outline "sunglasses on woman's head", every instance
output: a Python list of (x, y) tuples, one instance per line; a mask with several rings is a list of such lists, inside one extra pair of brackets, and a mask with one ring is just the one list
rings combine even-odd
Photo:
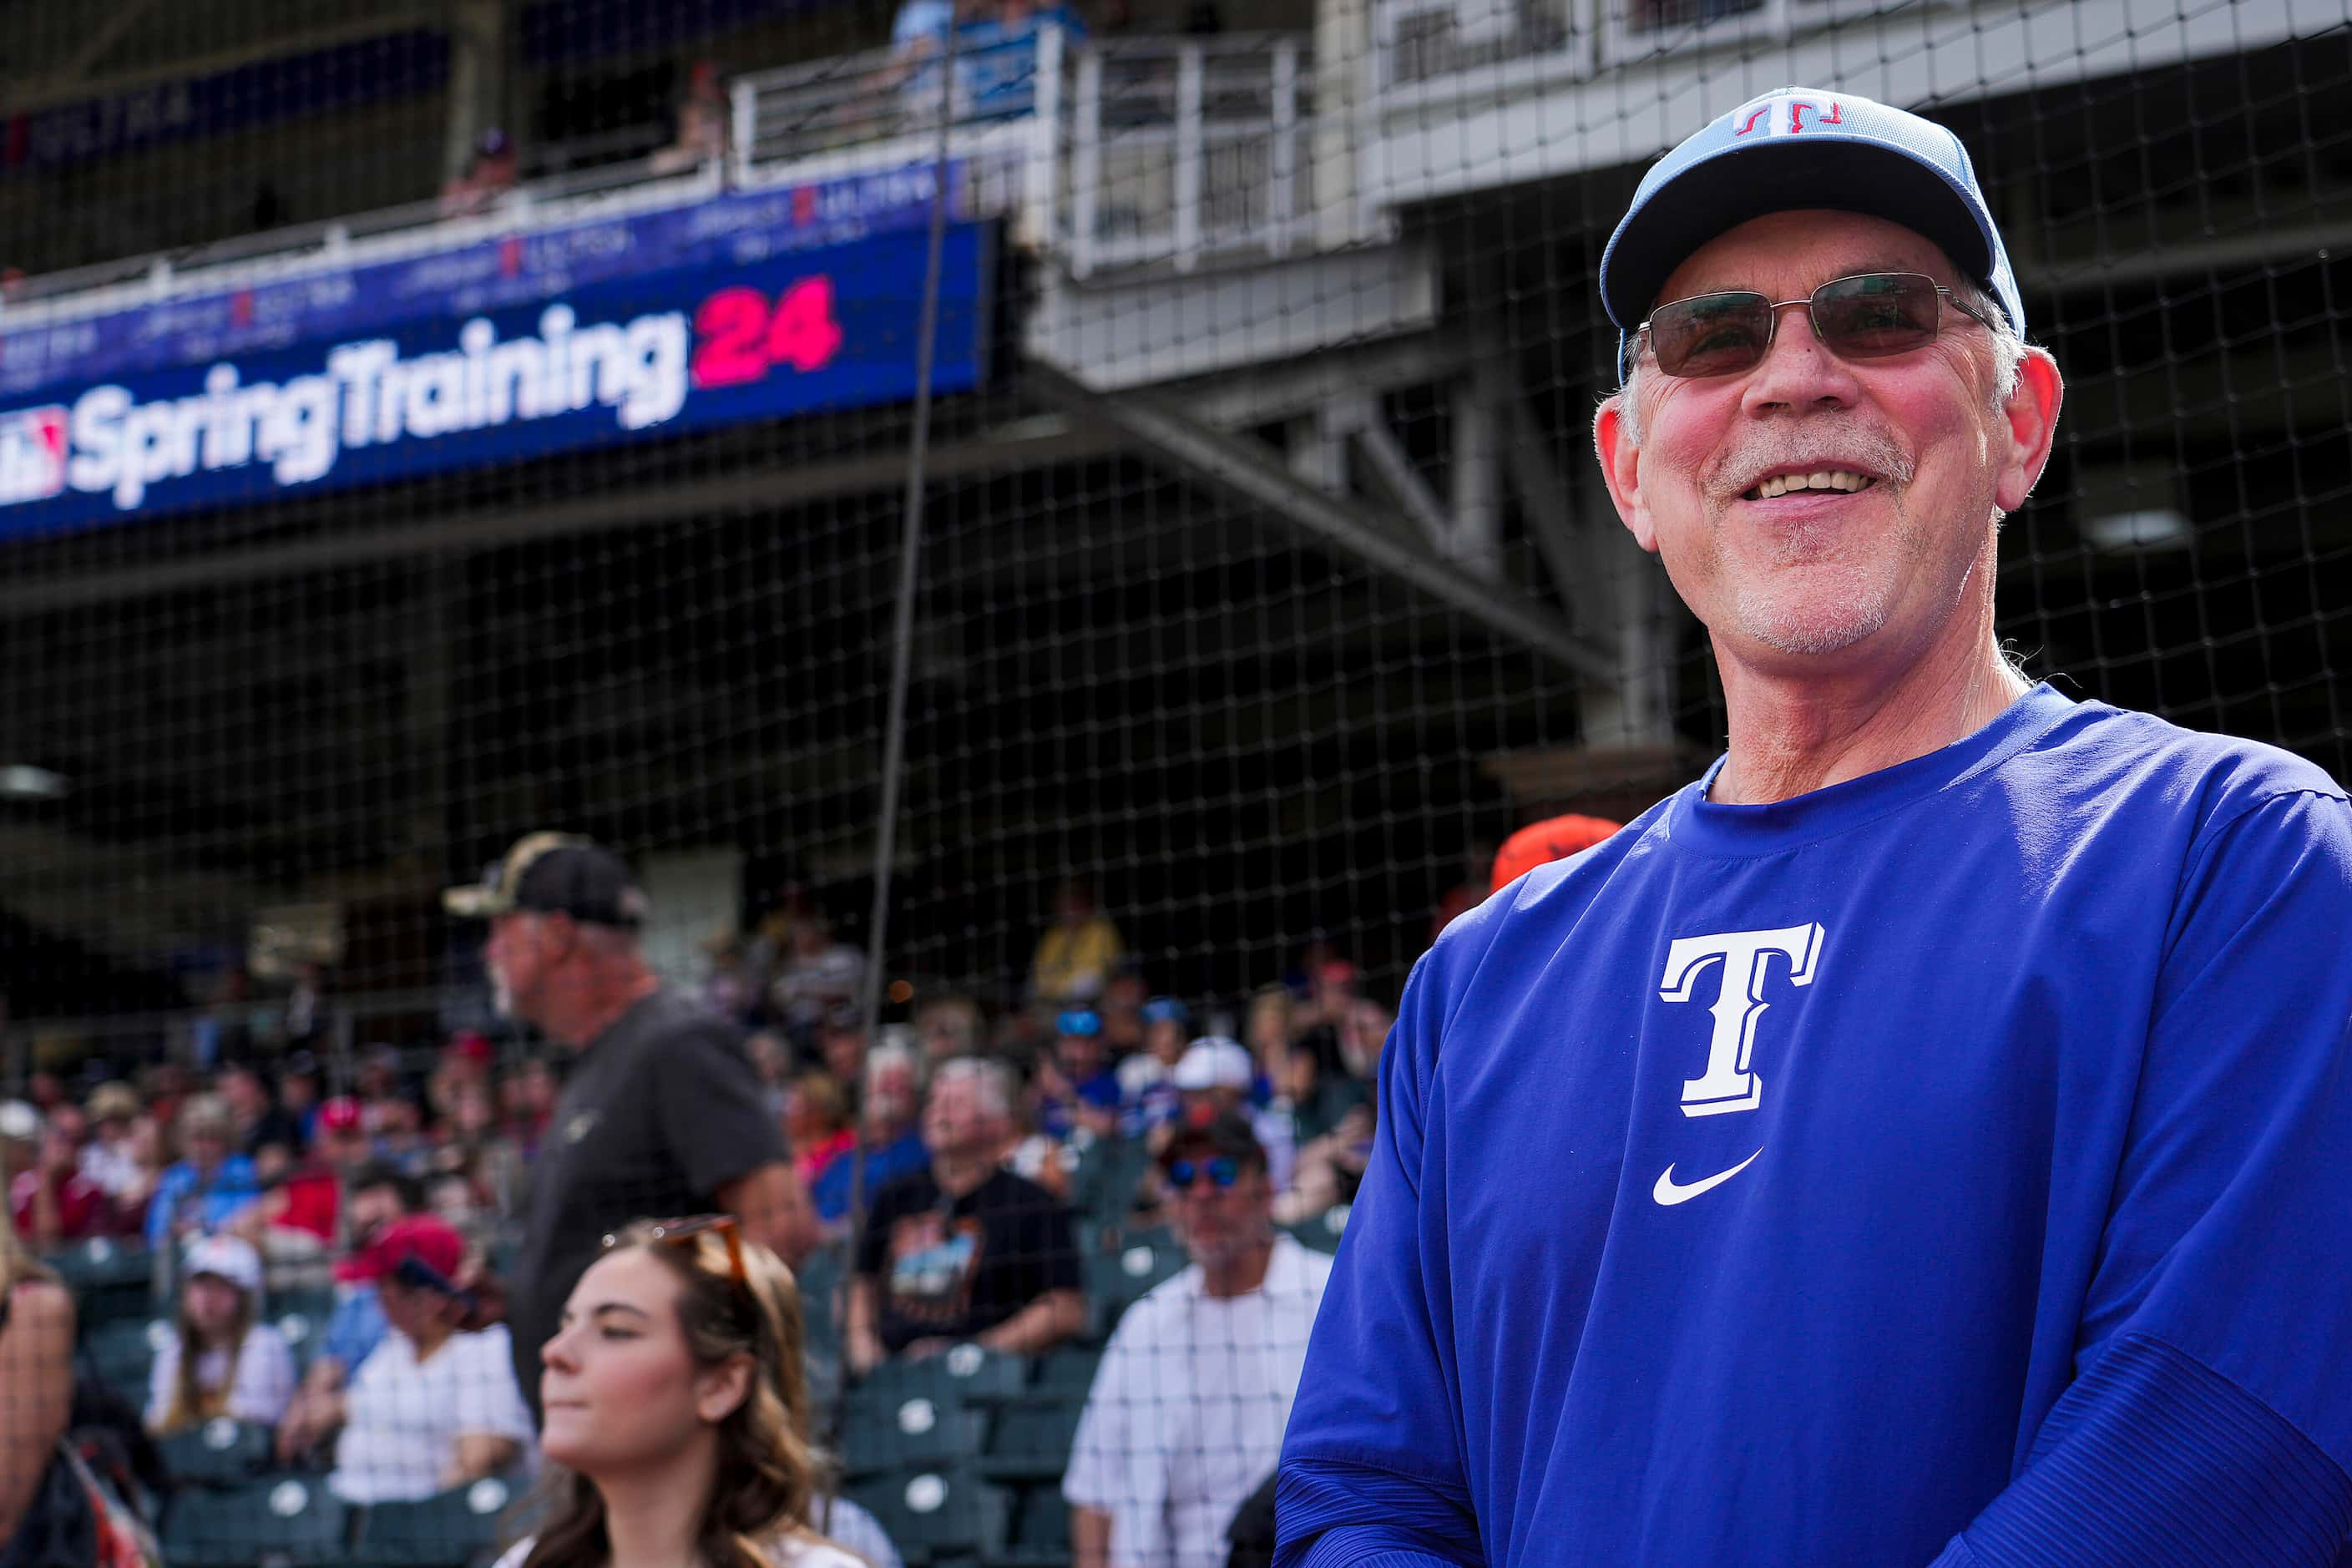
[(1841, 360), (1864, 360), (1898, 355), (1926, 346), (1939, 335), (1944, 302), (1990, 330), (1994, 322), (1924, 274), (1885, 272), (1854, 275), (1826, 282), (1804, 299), (1773, 301), (1759, 291), (1737, 290), (1700, 295), (1657, 307), (1637, 331), (1647, 339), (1661, 371), (1678, 377), (1701, 378), (1744, 373), (1761, 362), (1773, 341), (1780, 310), (1805, 305), (1815, 336)]
[(1231, 1189), (1239, 1181), (1240, 1168), (1237, 1159), (1228, 1156), (1214, 1156), (1203, 1162), (1179, 1159), (1168, 1167), (1167, 1178), (1171, 1186), (1180, 1193), (1188, 1192), (1201, 1180), (1205, 1179), (1220, 1191)]
[[(739, 1221), (732, 1214), (719, 1214), (653, 1221), (646, 1232), (648, 1240), (667, 1245), (692, 1247), (699, 1236), (715, 1233), (724, 1237), (731, 1280), (739, 1285), (749, 1281), (740, 1248)], [(607, 1234), (603, 1239), (602, 1247), (608, 1251), (619, 1244), (619, 1236)]]

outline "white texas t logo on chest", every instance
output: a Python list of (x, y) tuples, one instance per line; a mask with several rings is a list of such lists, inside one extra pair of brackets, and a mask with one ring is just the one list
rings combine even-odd
[(1755, 1110), (1760, 1103), (1762, 1079), (1749, 1068), (1758, 1020), (1769, 1005), (1762, 994), (1770, 958), (1777, 953), (1788, 961), (1788, 983), (1801, 986), (1811, 984), (1824, 933), (1822, 925), (1815, 923), (1776, 930), (1727, 932), (1675, 939), (1669, 946), (1659, 996), (1666, 1002), (1689, 1002), (1710, 970), (1717, 977), (1712, 1033), (1705, 1073), (1685, 1082), (1680, 1109), (1691, 1117)]

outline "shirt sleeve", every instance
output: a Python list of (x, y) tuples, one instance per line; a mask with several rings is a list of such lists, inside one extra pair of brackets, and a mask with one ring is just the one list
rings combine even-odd
[(337, 1302), (327, 1327), (320, 1354), (339, 1363), (346, 1380), (352, 1376), (383, 1337), (385, 1328), (380, 1306), (372, 1287), (362, 1290), (355, 1290)]
[(2168, 940), (2131, 1125), (2114, 1184), (2104, 1251), (2084, 1304), (2074, 1381), (2052, 1409), (2019, 1473), (1937, 1560), (1937, 1568), (2147, 1568), (2336, 1563), (2352, 1527), (2352, 1279), (2340, 1240), (2352, 1231), (2352, 813), (2342, 799), (2312, 792), (2273, 798), (2210, 830), (2192, 855)]
[(237, 1358), (235, 1384), (231, 1394), (230, 1413), (240, 1420), (274, 1426), (282, 1419), (295, 1390), (297, 1374), (292, 1352), (280, 1334), (272, 1327), (263, 1324), (249, 1328)]
[(666, 1048), (651, 1057), (647, 1074), (665, 1142), (689, 1184), (706, 1195), (761, 1167), (790, 1157), (778, 1125), (767, 1111), (755, 1073), (724, 1026), (715, 1021), (683, 1031)]
[(457, 1337), (467, 1359), (457, 1364), (459, 1386), (453, 1429), (459, 1435), (506, 1437), (528, 1446), (534, 1431), (514, 1375), (509, 1331), (502, 1326)]
[(1075, 1436), (1061, 1490), (1066, 1503), (1107, 1513), (1114, 1512), (1126, 1487), (1125, 1467), (1136, 1458), (1137, 1441), (1129, 1425), (1135, 1394), (1129, 1376), (1137, 1325), (1148, 1315), (1140, 1303), (1123, 1317), (1099, 1362)]
[(146, 1241), (151, 1249), (166, 1244), (170, 1237), (173, 1217), (181, 1194), (185, 1189), (188, 1178), (184, 1168), (175, 1166), (166, 1171), (159, 1180), (150, 1199), (143, 1228)]
[(151, 1365), (149, 1399), (144, 1415), (145, 1424), (151, 1432), (159, 1431), (170, 1408), (173, 1386), (177, 1375), (180, 1354), (176, 1334), (158, 1351)]
[(1442, 1194), (1424, 1192), (1424, 1152), (1443, 1135), (1434, 1093), (1444, 998), (1435, 973), (1443, 949), (1416, 965), (1381, 1061), (1381, 1113), (1365, 1178), (1318, 1310), (1283, 1449), (1276, 1491), (1279, 1568), (1459, 1563), (1479, 1568), (1484, 1562), (1462, 1457), (1461, 1417), (1454, 1365)]

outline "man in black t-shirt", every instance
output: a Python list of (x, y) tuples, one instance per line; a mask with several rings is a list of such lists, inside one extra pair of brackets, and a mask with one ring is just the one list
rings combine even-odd
[(1008, 1353), (1036, 1354), (1080, 1331), (1086, 1314), (1068, 1211), (1045, 1189), (1006, 1170), (1000, 1163), (1012, 1133), (1013, 1075), (1001, 1062), (965, 1058), (942, 1064), (934, 1078), (924, 1110), (923, 1136), (932, 1160), (929, 1171), (903, 1179), (877, 1194), (868, 1216), (850, 1301), (848, 1352), (854, 1367), (865, 1373), (888, 1354), (926, 1355), (967, 1340)]
[(518, 1381), (537, 1412), (541, 1347), (553, 1332), (567, 1296), (609, 1235), (636, 1218), (663, 1218), (721, 1209), (740, 1216), (744, 1236), (763, 1242), (796, 1267), (819, 1240), (814, 1216), (734, 1026), (662, 986), (637, 947), (646, 902), (619, 858), (582, 839), (540, 833), (520, 841), (482, 886), (452, 889), (444, 898), (449, 913), (492, 921), (486, 959), (501, 1013), (530, 1023), (577, 1053), (538, 1153), (521, 1248), (509, 1289), (509, 1315)]

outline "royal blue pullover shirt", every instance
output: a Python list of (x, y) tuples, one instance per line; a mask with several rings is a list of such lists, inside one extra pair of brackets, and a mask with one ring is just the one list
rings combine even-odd
[(2352, 1528), (2352, 809), (2325, 773), (2284, 752), (2065, 698), (2042, 687), (1966, 741), (1874, 774), (1768, 806), (1713, 805), (1701, 780), (1574, 859), (1531, 872), (1454, 924), (1413, 973), (1382, 1063), (1378, 1142), (1319, 1314), (1287, 1433), (1276, 1496), (1283, 1565), (1574, 1564), (1602, 1568), (2326, 1566)]

